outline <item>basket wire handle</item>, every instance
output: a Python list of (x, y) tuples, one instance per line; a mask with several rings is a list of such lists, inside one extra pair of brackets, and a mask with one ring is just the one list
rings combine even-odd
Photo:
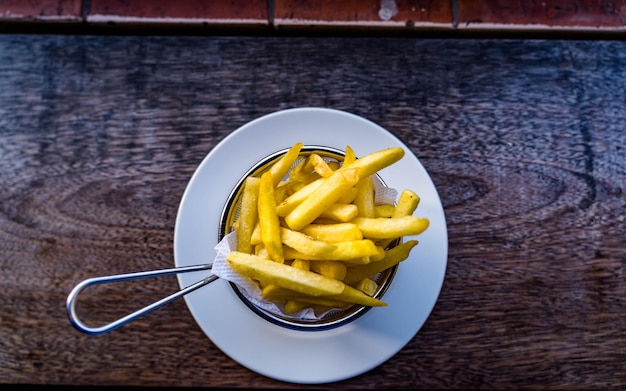
[(147, 271), (105, 276), (91, 278), (84, 280), (75, 286), (69, 294), (66, 301), (66, 305), (70, 321), (74, 327), (83, 332), (88, 334), (95, 335), (107, 333), (148, 313), (155, 310), (172, 301), (216, 280), (219, 277), (215, 275), (210, 275), (172, 294), (108, 324), (97, 327), (92, 327), (88, 326), (79, 319), (75, 309), (76, 301), (80, 292), (84, 289), (92, 285), (124, 281), (145, 278), (163, 276), (197, 271), (208, 270), (212, 268), (212, 264), (200, 264), (202, 265), (187, 266), (175, 268)]

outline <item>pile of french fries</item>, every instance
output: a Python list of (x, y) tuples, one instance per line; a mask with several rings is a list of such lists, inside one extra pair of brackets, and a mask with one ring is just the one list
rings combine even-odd
[(373, 306), (386, 306), (385, 302), (375, 297), (378, 287), (375, 276), (405, 260), (418, 242), (412, 239), (393, 246), (400, 237), (417, 235), (425, 231), (429, 224), (428, 218), (412, 216), (421, 198), (413, 191), (408, 189), (403, 190), (395, 203), (376, 205), (374, 178), (377, 172), (395, 163), (404, 156), (404, 150), (398, 147), (385, 149), (357, 158), (351, 147), (347, 145), (343, 161), (326, 160), (314, 152), (300, 156), (304, 143), (297, 143), (261, 174), (247, 177), (243, 185), (239, 215), (234, 224), (237, 237), (237, 249), (229, 253), (226, 260), (236, 272), (258, 283), (264, 298), (283, 305), (285, 313), (292, 313), (308, 307), (327, 308), (345, 308), (352, 305)]

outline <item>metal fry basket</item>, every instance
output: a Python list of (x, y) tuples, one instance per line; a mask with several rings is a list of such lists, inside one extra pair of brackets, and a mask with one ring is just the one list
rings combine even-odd
[[(247, 292), (234, 283), (230, 282), (231, 287), (244, 304), (249, 307), (252, 311), (269, 322), (291, 329), (313, 331), (334, 328), (348, 323), (365, 314), (371, 307), (359, 305), (353, 305), (342, 308), (337, 308), (325, 311), (320, 316), (313, 319), (294, 316), (280, 312), (270, 311), (255, 304)], [(239, 182), (230, 194), (221, 214), (221, 217), (217, 241), (221, 241), (226, 235), (233, 231), (233, 226), (239, 215), (244, 183), (248, 176), (259, 176), (269, 168), (289, 150), (285, 149), (276, 152), (264, 158), (243, 175)], [(335, 161), (341, 164), (345, 155), (343, 151), (331, 147), (312, 145), (306, 145), (300, 150), (300, 155), (291, 167), (290, 171), (294, 169), (301, 161), (314, 153), (319, 155), (327, 162)], [(373, 296), (380, 300), (390, 285), (398, 267), (394, 266), (372, 277), (379, 287)], [(375, 185), (379, 187), (387, 187), (380, 176), (376, 173), (375, 180)], [(395, 246), (401, 241), (397, 240), (390, 244), (388, 248)], [(289, 176), (288, 172), (284, 180)]]

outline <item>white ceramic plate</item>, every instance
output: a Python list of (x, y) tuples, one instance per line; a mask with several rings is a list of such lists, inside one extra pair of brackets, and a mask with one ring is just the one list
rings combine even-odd
[[(248, 169), (267, 156), (301, 142), (307, 145), (322, 145), (344, 150), (349, 144), (359, 157), (389, 147), (403, 147), (407, 153), (400, 161), (378, 173), (387, 185), (398, 190), (411, 189), (420, 195), (421, 200), (415, 215), (430, 218), (430, 227), (416, 238), (420, 241), (408, 258), (400, 264), (391, 285), (382, 298), (389, 306), (373, 308), (352, 322), (330, 330), (312, 331), (293, 330), (272, 323), (257, 315), (241, 301), (227, 281), (220, 279), (185, 296), (188, 307), (197, 323), (215, 345), (231, 358), (249, 369), (267, 377), (287, 382), (306, 384), (320, 384), (343, 380), (363, 373), (385, 362), (405, 346), (421, 328), (431, 312), (438, 298), (446, 271), (448, 246), (446, 222), (442, 204), (430, 176), (416, 157), (399, 139), (375, 123), (350, 113), (326, 108), (298, 108), (275, 112), (252, 121), (230, 134), (207, 155), (193, 175), (182, 198), (176, 221), (174, 237), (174, 254), (177, 267), (208, 263), (214, 260), (221, 214), (231, 192)], [(209, 272), (194, 272), (178, 275), (180, 287), (185, 287), (207, 276)]]

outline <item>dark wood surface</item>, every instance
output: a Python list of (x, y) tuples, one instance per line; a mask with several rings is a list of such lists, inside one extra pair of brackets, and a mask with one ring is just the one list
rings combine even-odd
[[(230, 360), (202, 333), (181, 299), (111, 333), (91, 337), (72, 328), (66, 314), (65, 299), (73, 286), (87, 277), (173, 267), (173, 230), (178, 206), (188, 180), (204, 156), (230, 132), (254, 118), (284, 108), (308, 106), (331, 107), (359, 114), (389, 129), (412, 149), (432, 176), (444, 204), (449, 234), (449, 255), (446, 276), (438, 302), (422, 329), (400, 352), (380, 366), (354, 378), (322, 386), (331, 389), (416, 388), (617, 389), (626, 387), (626, 260), (624, 218), (626, 203), (626, 43), (619, 41), (444, 40), (381, 38), (176, 37), (0, 35), (0, 384), (289, 388), (300, 387), (263, 377)], [(79, 308), (96, 320), (110, 320), (179, 288), (173, 276), (93, 293)]]

